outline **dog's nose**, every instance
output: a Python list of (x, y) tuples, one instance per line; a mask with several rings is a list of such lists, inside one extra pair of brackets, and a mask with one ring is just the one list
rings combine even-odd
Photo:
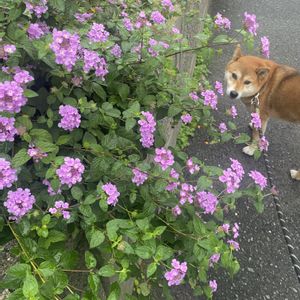
[(236, 91), (231, 91), (230, 93), (230, 97), (234, 99), (235, 98), (239, 95), (238, 94)]

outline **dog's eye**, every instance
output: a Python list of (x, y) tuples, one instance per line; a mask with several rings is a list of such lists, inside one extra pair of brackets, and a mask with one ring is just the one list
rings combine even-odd
[(243, 84), (248, 85), (252, 83), (248, 80), (247, 80), (243, 82), (245, 83)]
[(233, 80), (234, 78), (236, 81), (237, 77), (236, 73), (232, 73)]

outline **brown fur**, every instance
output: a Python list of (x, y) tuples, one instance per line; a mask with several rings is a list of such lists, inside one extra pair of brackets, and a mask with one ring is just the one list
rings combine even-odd
[[(232, 59), (227, 65), (225, 73), (225, 78), (227, 82), (227, 95), (234, 93), (239, 95), (236, 98), (241, 100), (245, 104), (249, 111), (254, 112), (256, 108), (251, 104), (251, 100), (259, 91), (259, 111), (262, 124), (262, 131), (265, 132), (267, 122), (270, 117), (274, 117), (293, 122), (300, 122), (300, 75), (295, 68), (279, 64), (273, 61), (253, 56), (243, 56), (239, 44), (235, 50)], [(259, 134), (257, 130), (253, 129), (252, 140), (252, 144), (242, 149), (247, 155), (252, 155), (257, 147), (257, 143), (259, 139)], [(291, 174), (294, 179), (300, 179), (300, 171), (291, 170)], [(238, 77), (233, 79), (233, 76)]]

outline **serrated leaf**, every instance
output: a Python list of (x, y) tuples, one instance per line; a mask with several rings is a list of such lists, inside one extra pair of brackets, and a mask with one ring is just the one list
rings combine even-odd
[(200, 176), (197, 182), (197, 185), (198, 189), (203, 190), (209, 188), (211, 188), (213, 183), (211, 179), (209, 177), (205, 176)]
[(96, 267), (97, 261), (93, 254), (89, 251), (85, 251), (85, 264), (88, 269), (92, 269)]
[(7, 271), (7, 275), (23, 280), (27, 273), (31, 271), (31, 269), (30, 265), (22, 263), (18, 263), (10, 267)]
[(83, 192), (80, 187), (76, 186), (73, 186), (71, 189), (71, 194), (74, 199), (79, 200), (82, 198), (83, 194)]
[(173, 104), (169, 106), (168, 113), (168, 117), (173, 117), (177, 115), (182, 112), (182, 108), (181, 108), (174, 104)]
[(103, 100), (107, 100), (106, 99), (107, 96), (105, 91), (101, 85), (97, 83), (93, 82), (92, 84), (92, 88), (95, 93)]
[(151, 258), (154, 253), (153, 252), (151, 248), (147, 246), (139, 246), (135, 248), (135, 251), (136, 255), (143, 259), (147, 259)]
[(22, 290), (25, 297), (30, 299), (34, 299), (36, 294), (38, 293), (38, 283), (34, 276), (28, 273), (27, 272), (26, 278), (25, 278)]
[(98, 275), (104, 277), (110, 277), (116, 274), (115, 269), (113, 265), (111, 264), (107, 264), (109, 265), (106, 265), (100, 268), (98, 272)]
[(27, 154), (27, 150), (25, 149), (20, 149), (13, 158), (12, 161), (12, 166), (15, 168), (17, 168), (23, 165), (32, 158)]
[(99, 230), (94, 228), (88, 232), (86, 233), (89, 244), (89, 246), (91, 249), (97, 247), (102, 244), (105, 239), (105, 237), (103, 233)]

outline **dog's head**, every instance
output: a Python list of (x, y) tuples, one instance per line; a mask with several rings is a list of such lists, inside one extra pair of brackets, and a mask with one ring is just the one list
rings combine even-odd
[(260, 91), (266, 80), (270, 71), (270, 68), (266, 66), (265, 60), (252, 56), (243, 56), (240, 45), (237, 45), (232, 58), (227, 65), (225, 72), (225, 81), (227, 85), (226, 91), (227, 95), (234, 99), (238, 99), (253, 96)]

